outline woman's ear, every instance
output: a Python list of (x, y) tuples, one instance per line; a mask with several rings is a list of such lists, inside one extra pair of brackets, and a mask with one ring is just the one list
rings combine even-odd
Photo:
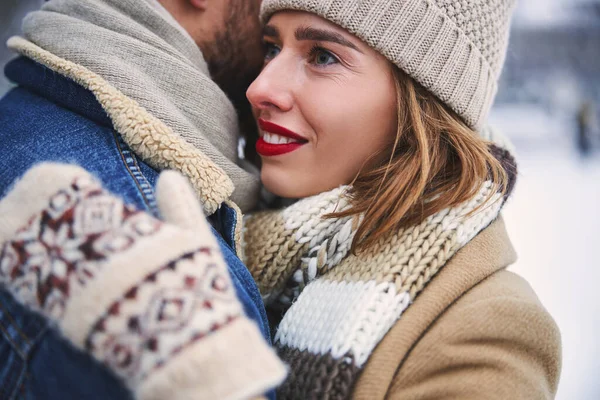
[(200, 10), (205, 11), (207, 6), (208, 0), (189, 0), (189, 3), (194, 7)]

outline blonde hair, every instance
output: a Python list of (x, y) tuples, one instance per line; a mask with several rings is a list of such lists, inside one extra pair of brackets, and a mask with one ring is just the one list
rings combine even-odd
[(508, 185), (508, 176), (501, 164), (490, 152), (489, 145), (464, 123), (458, 115), (397, 67), (393, 66), (397, 100), (397, 131), (390, 150), (374, 156), (369, 165), (359, 172), (350, 189), (350, 208), (342, 212), (330, 214), (326, 218), (336, 218), (363, 214), (364, 218), (355, 236), (352, 246), (353, 252), (364, 251), (392, 231), (418, 224), (430, 216), (446, 208), (460, 204), (474, 197), (484, 182), (491, 179), (499, 192), (505, 193)]

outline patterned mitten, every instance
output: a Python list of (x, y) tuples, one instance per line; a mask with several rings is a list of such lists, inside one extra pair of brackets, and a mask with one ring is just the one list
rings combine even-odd
[(242, 399), (260, 395), (281, 382), (285, 376), (285, 368), (263, 339), (256, 325), (245, 317), (241, 303), (237, 299), (223, 258), (192, 191), (183, 177), (171, 171), (160, 176), (157, 192), (158, 203), (165, 222), (127, 205), (108, 192), (88, 173), (79, 167), (56, 164), (42, 164), (29, 171), (0, 203), (0, 283), (9, 289), (19, 301), (41, 312), (55, 323), (66, 337), (78, 348), (89, 353), (116, 373), (140, 399)]

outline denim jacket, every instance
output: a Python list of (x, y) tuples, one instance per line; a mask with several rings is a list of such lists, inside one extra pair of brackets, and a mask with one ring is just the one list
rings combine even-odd
[[(108, 190), (122, 197), (126, 202), (155, 215), (159, 214), (153, 190), (159, 173), (140, 159), (127, 146), (92, 93), (76, 83), (25, 57), (20, 57), (6, 65), (5, 75), (18, 85), (0, 100), (0, 198), (5, 196), (14, 182), (35, 164), (44, 161), (53, 161), (80, 165), (100, 179)], [(0, 288), (0, 400), (19, 399), (128, 399), (132, 396), (115, 376), (88, 355), (74, 348), (41, 316), (23, 307), (6, 291)], [(235, 252), (234, 234), (237, 220), (235, 211), (223, 204), (210, 220), (227, 264), (239, 298), (247, 315), (258, 324), (266, 340), (270, 342), (269, 330), (262, 300), (253, 279)]]

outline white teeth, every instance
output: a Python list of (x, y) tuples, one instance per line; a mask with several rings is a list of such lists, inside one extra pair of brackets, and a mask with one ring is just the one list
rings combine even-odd
[(290, 138), (274, 134), (268, 133), (265, 132), (263, 138), (264, 141), (271, 144), (287, 144), (296, 142), (296, 141)]

